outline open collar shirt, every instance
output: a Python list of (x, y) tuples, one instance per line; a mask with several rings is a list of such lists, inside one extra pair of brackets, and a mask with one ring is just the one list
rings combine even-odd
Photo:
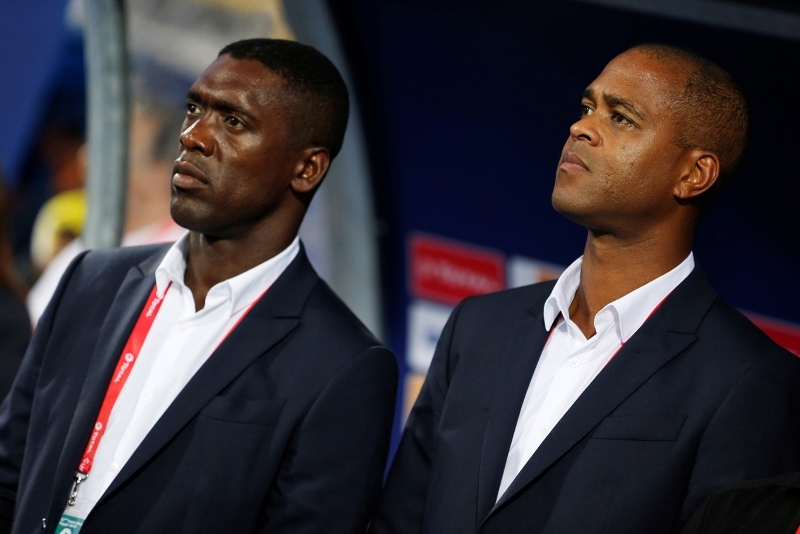
[(603, 307), (594, 317), (595, 335), (587, 339), (579, 328), (569, 317), (569, 309), (580, 283), (582, 260), (581, 256), (561, 274), (545, 304), (543, 315), (544, 325), (550, 336), (543, 349), (522, 405), (509, 451), (497, 497), (500, 498), (517, 475), (572, 405), (623, 345), (628, 341), (666, 297), (691, 273), (695, 265), (692, 252), (686, 259), (672, 270)]
[(187, 232), (169, 250), (155, 272), (157, 296), (163, 299), (161, 307), (143, 344), (135, 365), (114, 406), (104, 435), (98, 447), (89, 477), (82, 483), (75, 506), (67, 509), (68, 514), (85, 518), (156, 423), (195, 374), (253, 305), (279, 277), (298, 254), (300, 247), (298, 237), (281, 253), (243, 273), (215, 285), (209, 290), (202, 310), (196, 311), (193, 293), (184, 283), (189, 237)]

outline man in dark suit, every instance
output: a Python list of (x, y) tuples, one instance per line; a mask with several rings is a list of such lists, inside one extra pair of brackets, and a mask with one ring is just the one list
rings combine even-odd
[(228, 45), (190, 88), (172, 184), (171, 212), (176, 221), (190, 230), (177, 244), (84, 253), (72, 263), (39, 324), (11, 394), (0, 408), (0, 512), (11, 532), (153, 533), (162, 532), (363, 532), (378, 494), (387, 453), (396, 389), (396, 362), (314, 272), (296, 236), (309, 202), (342, 143), (348, 112), (347, 90), (336, 68), (314, 48), (287, 41), (252, 39)]
[(555, 209), (589, 230), (583, 255), (555, 281), (464, 300), (453, 312), (441, 336), (427, 378), (409, 419), (370, 530), (375, 533), (594, 533), (633, 534), (677, 532), (711, 491), (735, 482), (797, 470), (800, 459), (800, 360), (773, 343), (741, 314), (720, 300), (695, 264), (691, 251), (694, 228), (709, 198), (736, 167), (745, 143), (748, 110), (740, 92), (724, 70), (692, 54), (662, 45), (640, 45), (614, 58), (583, 94), (581, 118), (572, 125), (558, 166), (552, 200)]

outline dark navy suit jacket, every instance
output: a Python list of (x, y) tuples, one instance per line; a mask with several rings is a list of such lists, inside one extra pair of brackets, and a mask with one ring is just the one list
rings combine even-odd
[[(388, 449), (397, 383), (397, 362), (317, 276), (302, 250), (273, 286), (190, 380), (121, 470), (86, 521), (82, 533), (107, 533), (363, 532), (378, 494)], [(154, 272), (168, 247), (151, 246), (83, 254), (70, 266), (38, 326), (11, 393), (0, 408), (0, 514), (7, 522), (13, 513), (13, 533), (54, 532), (65, 506), (74, 474), (120, 353), (154, 283)]]
[(508, 451), (523, 400), (547, 336), (542, 317), (544, 303), (554, 283), (540, 284), (467, 299), (454, 310), (443, 332), (423, 389), (412, 411), (371, 528), (372, 533), (501, 534), (527, 533), (568, 534), (652, 534), (678, 531), (710, 492), (738, 481), (769, 476), (800, 469), (800, 359), (777, 346), (741, 314), (721, 301), (696, 268), (615, 356), (565, 414), (497, 503), (497, 494)]

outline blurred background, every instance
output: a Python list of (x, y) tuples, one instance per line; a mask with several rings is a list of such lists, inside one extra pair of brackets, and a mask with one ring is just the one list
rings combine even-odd
[[(777, 341), (800, 355), (800, 176), (794, 127), (800, 123), (800, 101), (796, 95), (800, 68), (800, 4), (787, 0), (527, 0), (139, 0), (124, 3), (130, 119), (123, 245), (174, 241), (183, 231), (168, 218), (169, 182), (188, 87), (225, 44), (243, 38), (261, 36), (295, 39), (314, 46), (331, 58), (345, 75), (354, 105), (345, 145), (311, 207), (301, 233), (315, 267), (372, 330), (396, 352), (403, 374), (396, 429), (420, 386), (442, 327), (453, 305), (466, 296), (554, 278), (582, 252), (586, 231), (559, 216), (549, 205), (556, 164), (571, 123), (578, 118), (581, 93), (612, 57), (636, 43), (657, 42), (688, 48), (728, 69), (742, 87), (751, 109), (750, 143), (741, 170), (714, 202), (698, 228), (695, 257), (721, 296), (750, 316)], [(87, 72), (85, 36), (88, 0), (33, 0), (0, 3), (0, 301), (0, 389), (7, 386), (34, 325), (71, 258), (86, 246), (81, 240), (87, 209)]]

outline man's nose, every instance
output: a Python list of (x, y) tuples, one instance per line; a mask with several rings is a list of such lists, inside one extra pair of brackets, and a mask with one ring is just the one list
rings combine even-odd
[(204, 155), (209, 155), (213, 149), (213, 140), (209, 131), (209, 126), (202, 116), (190, 123), (185, 123), (182, 131), (179, 137), (180, 144), (188, 150), (200, 152)]
[(594, 115), (584, 115), (577, 121), (570, 126), (570, 136), (575, 140), (582, 140), (592, 145), (596, 145), (599, 141), (600, 137), (594, 123)]

